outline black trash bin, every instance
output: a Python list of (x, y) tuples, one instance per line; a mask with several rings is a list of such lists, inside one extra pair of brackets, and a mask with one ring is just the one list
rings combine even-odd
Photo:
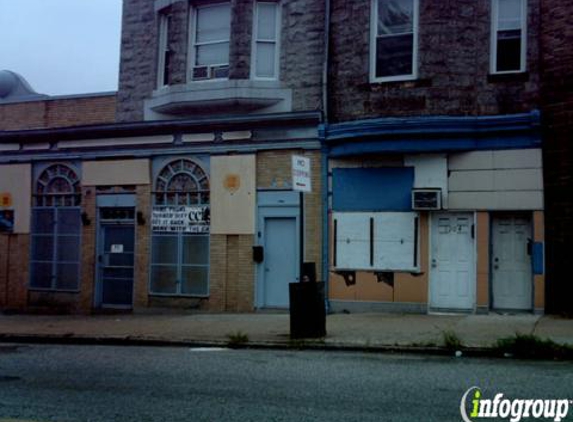
[(304, 282), (300, 283), (290, 283), (289, 288), (290, 310), (290, 337), (294, 339), (307, 338), (318, 338), (326, 336), (326, 320), (325, 303), (324, 282)]

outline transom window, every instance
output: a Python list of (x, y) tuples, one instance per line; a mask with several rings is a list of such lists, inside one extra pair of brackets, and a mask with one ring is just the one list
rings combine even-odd
[(491, 73), (500, 73), (521, 72), (525, 71), (526, 63), (526, 23), (527, 9), (526, 0), (492, 0), (492, 57), (491, 61), (492, 65)]
[(415, 79), (417, 75), (417, 43), (418, 21), (418, 0), (372, 0), (371, 46), (371, 82)]
[(280, 17), (279, 13), (280, 9), (279, 4), (275, 2), (256, 2), (254, 13), (253, 46), (252, 74), (255, 78), (272, 79), (276, 79), (278, 75), (278, 46), (280, 22)]
[(154, 201), (154, 212), (163, 223), (153, 227), (151, 255), (150, 284), (150, 293), (156, 295), (206, 297), (209, 293), (209, 180), (207, 175), (199, 164), (189, 159), (178, 159), (170, 162), (161, 168), (156, 177), (153, 195)]
[(64, 164), (54, 164), (43, 171), (37, 179), (35, 193), (35, 206), (80, 206), (81, 195), (79, 179), (76, 171)]
[(78, 174), (72, 167), (65, 164), (54, 164), (43, 170), (35, 182), (35, 205), (32, 210), (31, 256), (30, 265), (30, 287), (34, 289), (74, 291), (79, 288), (81, 241), (80, 243), (81, 225), (81, 189)]
[(193, 161), (185, 159), (180, 159), (171, 162), (162, 168), (157, 177), (155, 185), (155, 205), (198, 205), (209, 204), (209, 181), (207, 176), (201, 167)]
[(205, 79), (209, 79), (224, 78), (228, 77), (231, 12), (231, 8), (230, 3), (222, 3), (195, 7), (193, 23), (193, 50), (194, 56), (192, 78), (196, 80)]

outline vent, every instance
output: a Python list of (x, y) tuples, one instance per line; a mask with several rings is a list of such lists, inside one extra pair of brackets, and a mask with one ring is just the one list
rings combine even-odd
[(442, 208), (441, 199), (441, 189), (435, 188), (437, 189), (412, 189), (412, 210), (439, 210)]

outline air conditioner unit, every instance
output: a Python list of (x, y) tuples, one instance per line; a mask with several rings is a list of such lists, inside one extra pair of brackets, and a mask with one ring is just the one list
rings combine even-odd
[(412, 189), (412, 210), (439, 210), (442, 208), (441, 197), (441, 188), (427, 188), (423, 189)]
[(210, 66), (195, 66), (197, 67), (193, 67), (193, 79), (196, 80), (205, 79), (209, 79), (210, 74), (209, 67)]
[(212, 65), (210, 66), (195, 66), (193, 69), (193, 80), (201, 80), (214, 79), (227, 78), (229, 71), (229, 65)]

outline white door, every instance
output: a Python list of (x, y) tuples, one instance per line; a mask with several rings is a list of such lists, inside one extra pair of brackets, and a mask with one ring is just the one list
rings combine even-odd
[(532, 281), (531, 242), (531, 221), (527, 216), (509, 215), (500, 215), (493, 218), (492, 276), (493, 301), (493, 307), (497, 309), (520, 310), (530, 310), (532, 306)]
[(288, 218), (275, 217), (264, 219), (264, 260), (262, 264), (264, 267), (264, 277), (263, 306), (274, 308), (289, 308), (289, 283), (298, 281), (300, 264), (297, 237), (297, 229), (296, 218)]
[(432, 216), (430, 286), (430, 308), (434, 309), (455, 310), (472, 310), (475, 302), (475, 267), (473, 229), (473, 213), (437, 213)]

